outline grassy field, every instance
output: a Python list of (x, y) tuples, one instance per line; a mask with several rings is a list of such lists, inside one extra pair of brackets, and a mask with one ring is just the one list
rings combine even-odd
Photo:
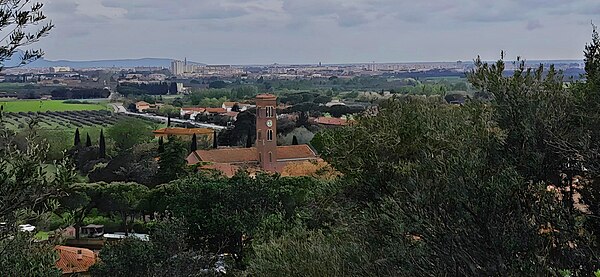
[(58, 100), (17, 100), (15, 101), (6, 101), (4, 102), (0, 101), (0, 105), (4, 106), (4, 112), (34, 112), (57, 111), (75, 111), (98, 110), (106, 110), (107, 108), (106, 103), (82, 104), (72, 104), (64, 103), (64, 101)]

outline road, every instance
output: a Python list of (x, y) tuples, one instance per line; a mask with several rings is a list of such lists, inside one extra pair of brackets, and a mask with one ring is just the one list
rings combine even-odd
[[(150, 114), (144, 114), (136, 113), (128, 111), (121, 103), (112, 103), (108, 105), (110, 105), (115, 113), (122, 113), (155, 120), (159, 120), (163, 122), (167, 122), (168, 118), (167, 117)], [(176, 123), (183, 123), (181, 124), (187, 123), (197, 127), (214, 129), (215, 130), (223, 130), (228, 128), (226, 127), (212, 124), (195, 122), (196, 121), (178, 119), (176, 118), (171, 118), (171, 122)]]

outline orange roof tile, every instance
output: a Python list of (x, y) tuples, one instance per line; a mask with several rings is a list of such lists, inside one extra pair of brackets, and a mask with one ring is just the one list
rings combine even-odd
[(156, 135), (186, 135), (191, 136), (194, 134), (200, 135), (207, 134), (213, 134), (214, 132), (213, 130), (206, 128), (163, 128), (158, 130), (156, 130), (152, 132)]
[(185, 112), (195, 112), (202, 113), (206, 111), (206, 109), (205, 108), (197, 107), (190, 107), (186, 108), (182, 108), (181, 110)]
[(271, 94), (260, 94), (256, 96), (256, 99), (272, 99), (276, 98), (276, 96)]
[(62, 270), (63, 274), (80, 273), (87, 272), (91, 266), (96, 263), (96, 254), (92, 251), (88, 249), (63, 246), (56, 246), (55, 248), (59, 253), (59, 259), (56, 263), (57, 267)]
[(227, 111), (227, 110), (223, 108), (206, 108), (206, 112), (209, 113), (219, 113), (217, 114), (226, 113)]
[(320, 117), (316, 119), (315, 118), (315, 122), (319, 124), (328, 125), (344, 126), (348, 125), (348, 120), (340, 118), (326, 117)]
[[(201, 161), (216, 163), (225, 163), (234, 164), (258, 162), (258, 155), (256, 147), (250, 148), (228, 148), (208, 150), (199, 150), (192, 153), (187, 157), (188, 164), (195, 164)], [(290, 146), (277, 146), (277, 160), (280, 161), (292, 160), (315, 159), (317, 158), (316, 153), (307, 145), (294, 145)]]
[(225, 102), (222, 104), (226, 107), (229, 107), (230, 108), (234, 106), (234, 105), (239, 103), (236, 102)]
[(233, 112), (226, 112), (225, 115), (232, 117), (237, 117), (239, 113), (240, 112), (235, 112), (231, 111)]

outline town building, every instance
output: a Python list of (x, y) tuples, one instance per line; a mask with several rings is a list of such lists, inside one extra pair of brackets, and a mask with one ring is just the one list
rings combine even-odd
[(275, 172), (282, 172), (286, 166), (292, 163), (300, 163), (310, 161), (318, 161), (320, 160), (315, 151), (308, 145), (277, 146), (277, 116), (276, 112), (277, 100), (276, 96), (269, 94), (262, 94), (257, 96), (256, 101), (256, 139), (254, 147), (246, 148), (224, 148), (208, 150), (200, 150), (193, 152), (186, 158), (189, 165), (200, 165), (200, 169), (209, 169), (221, 171), (225, 176), (233, 176), (239, 169), (249, 169), (258, 171)]

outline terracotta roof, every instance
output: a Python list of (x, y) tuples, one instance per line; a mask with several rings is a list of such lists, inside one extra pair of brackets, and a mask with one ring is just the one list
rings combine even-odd
[[(199, 150), (192, 153), (187, 157), (188, 164), (195, 164), (201, 161), (216, 163), (226, 163), (233, 164), (258, 162), (258, 157), (257, 148), (253, 147), (251, 148), (228, 148), (208, 150)], [(315, 152), (307, 145), (294, 145), (290, 146), (277, 146), (277, 161), (294, 160), (316, 159), (317, 157)]]
[(181, 110), (185, 112), (187, 111), (190, 112), (197, 112), (202, 113), (206, 111), (206, 109), (205, 108), (197, 107), (190, 107), (186, 108), (182, 108)]
[(239, 103), (236, 102), (225, 102), (222, 104), (226, 107), (230, 107), (230, 108), (234, 106), (234, 105)]
[(56, 263), (57, 267), (62, 270), (63, 274), (80, 273), (87, 272), (91, 266), (96, 263), (96, 254), (92, 251), (88, 249), (63, 246), (56, 246), (55, 248), (59, 253), (59, 259)]
[(217, 163), (236, 163), (255, 162), (258, 160), (258, 156), (256, 148), (221, 148), (223, 149), (203, 150), (199, 150), (194, 152), (190, 155), (196, 155), (198, 161), (201, 161)]
[(316, 154), (309, 146), (304, 144), (305, 145), (277, 146), (277, 160), (303, 159), (310, 159), (317, 158)]
[(327, 125), (344, 126), (348, 125), (348, 120), (340, 118), (326, 117), (320, 117), (316, 119), (315, 118), (315, 122), (319, 124)]
[(231, 111), (233, 112), (226, 112), (225, 115), (232, 117), (237, 117), (239, 113), (240, 112), (235, 112)]
[(276, 98), (276, 96), (271, 94), (260, 94), (256, 96), (256, 99), (272, 99)]
[(156, 130), (152, 132), (156, 135), (186, 135), (191, 136), (194, 134), (200, 135), (207, 134), (213, 134), (214, 132), (213, 130), (206, 128), (163, 128), (158, 130)]
[(206, 108), (206, 112), (209, 113), (219, 113), (217, 114), (226, 113), (227, 111), (227, 110), (223, 108)]
[(144, 101), (140, 101), (135, 103), (137, 104), (135, 105), (148, 105), (150, 104)]

